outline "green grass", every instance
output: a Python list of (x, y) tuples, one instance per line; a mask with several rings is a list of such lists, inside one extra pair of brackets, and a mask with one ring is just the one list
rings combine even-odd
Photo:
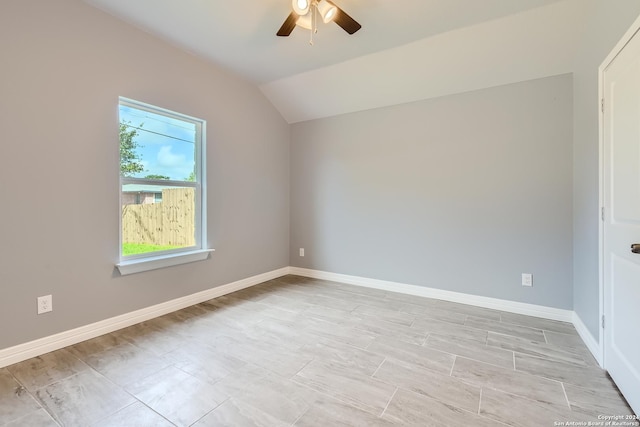
[(181, 246), (161, 245), (144, 244), (134, 243), (123, 243), (123, 256), (139, 254), (152, 252), (173, 249)]

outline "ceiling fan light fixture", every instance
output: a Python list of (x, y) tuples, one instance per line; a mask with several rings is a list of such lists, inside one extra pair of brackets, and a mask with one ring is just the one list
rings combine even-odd
[(326, 0), (320, 0), (317, 5), (317, 8), (320, 13), (324, 23), (327, 23), (331, 21), (336, 17), (337, 13), (337, 7)]
[(311, 37), (310, 44), (313, 44), (313, 34), (317, 33), (318, 23), (318, 14), (325, 23), (334, 22), (345, 31), (349, 34), (353, 34), (361, 29), (361, 25), (350, 16), (331, 1), (325, 0), (292, 0), (292, 5), (293, 9), (289, 14), (275, 35), (282, 37), (288, 37), (297, 26), (311, 30)]
[(294, 10), (298, 15), (302, 16), (306, 15), (309, 11), (311, 4), (311, 0), (292, 0), (292, 5)]

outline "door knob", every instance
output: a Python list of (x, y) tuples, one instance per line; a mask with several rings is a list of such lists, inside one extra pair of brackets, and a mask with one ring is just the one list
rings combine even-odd
[(636, 243), (631, 245), (631, 252), (636, 254), (640, 254), (640, 244)]

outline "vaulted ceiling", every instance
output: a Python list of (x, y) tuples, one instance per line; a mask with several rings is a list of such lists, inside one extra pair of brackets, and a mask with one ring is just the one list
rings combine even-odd
[(290, 37), (277, 37), (275, 33), (291, 10), (291, 0), (84, 0), (89, 3), (195, 54), (231, 70), (256, 84), (290, 123), (407, 102), (530, 79), (571, 72), (575, 49), (583, 22), (579, 0), (333, 0), (337, 5), (362, 24), (362, 30), (350, 36), (335, 24), (320, 24), (313, 45), (309, 45), (310, 31), (297, 27)]

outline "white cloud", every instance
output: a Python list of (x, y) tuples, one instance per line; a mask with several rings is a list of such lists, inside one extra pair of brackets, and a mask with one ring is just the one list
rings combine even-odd
[(183, 154), (176, 154), (172, 153), (172, 146), (162, 146), (158, 152), (157, 157), (158, 165), (163, 167), (172, 168), (184, 168), (186, 164), (186, 156)]

